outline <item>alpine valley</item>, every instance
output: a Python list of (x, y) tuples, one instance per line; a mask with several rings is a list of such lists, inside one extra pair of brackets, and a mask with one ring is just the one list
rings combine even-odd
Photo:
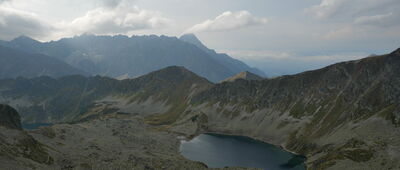
[[(321, 69), (267, 79), (262, 72), (224, 54), (219, 54), (203, 45), (194, 35), (190, 34), (180, 38), (161, 36), (105, 36), (85, 35), (44, 43), (25, 37), (0, 42), (1, 78), (0, 85), (0, 169), (172, 169), (208, 169), (204, 163), (188, 160), (179, 153), (180, 141), (206, 133), (245, 136), (278, 146), (287, 151), (306, 157), (305, 165), (309, 170), (342, 169), (360, 170), (371, 169), (400, 169), (400, 49), (388, 54), (334, 64)], [(29, 124), (46, 124), (46, 126), (29, 130), (22, 127)], [(224, 169), (253, 169), (244, 167), (225, 167)]]

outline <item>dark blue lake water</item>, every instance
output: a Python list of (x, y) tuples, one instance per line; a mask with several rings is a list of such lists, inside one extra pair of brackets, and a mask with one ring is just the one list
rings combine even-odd
[(44, 123), (39, 123), (29, 124), (23, 123), (22, 125), (23, 129), (27, 130), (31, 130), (38, 129), (39, 127), (50, 126), (54, 124)]
[(189, 141), (182, 141), (180, 149), (182, 155), (190, 160), (202, 162), (208, 165), (208, 167), (214, 168), (233, 167), (249, 167), (262, 168), (268, 170), (306, 170), (304, 163), (305, 157), (293, 154), (273, 145), (262, 142), (245, 137), (237, 136), (232, 136), (212, 134), (202, 134)]

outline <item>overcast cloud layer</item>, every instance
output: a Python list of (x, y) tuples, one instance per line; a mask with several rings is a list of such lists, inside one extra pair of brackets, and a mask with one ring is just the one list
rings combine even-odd
[[(254, 66), (258, 66), (267, 71), (272, 67), (280, 67), (284, 70), (300, 70), (316, 68), (335, 62), (363, 57), (370, 54), (383, 54), (400, 47), (400, 0), (316, 0), (304, 1), (276, 0), (217, 0), (89, 0), (85, 1), (77, 0), (0, 0), (0, 39), (9, 40), (21, 35), (29, 36), (42, 41), (56, 40), (63, 37), (68, 37), (85, 33), (113, 35), (118, 34), (132, 35), (137, 34), (164, 34), (172, 36), (179, 36), (184, 33), (194, 33), (208, 46), (219, 51), (228, 53)], [(299, 62), (304, 64), (296, 66)]]
[(235, 12), (227, 11), (218, 16), (214, 19), (210, 20), (207, 20), (199, 24), (197, 24), (187, 30), (186, 33), (206, 32), (209, 31), (225, 31), (238, 29), (253, 26), (263, 25), (267, 23), (267, 19), (265, 18), (260, 18), (253, 16), (250, 12), (246, 11), (239, 11)]

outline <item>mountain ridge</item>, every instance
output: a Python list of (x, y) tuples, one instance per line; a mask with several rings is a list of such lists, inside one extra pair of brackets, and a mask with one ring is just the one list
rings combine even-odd
[(82, 71), (71, 66), (66, 63), (55, 58), (40, 54), (30, 54), (6, 47), (0, 46), (0, 78), (14, 78), (19, 76), (26, 77), (32, 77), (45, 75), (50, 76), (56, 77), (68, 75), (76, 74), (89, 75)]
[[(191, 137), (208, 132), (247, 136), (280, 146), (290, 151), (307, 156), (307, 169), (340, 169), (344, 167), (350, 167), (354, 169), (395, 169), (400, 167), (400, 143), (396, 137), (400, 134), (400, 54), (398, 49), (390, 54), (368, 57), (363, 59), (338, 63), (319, 69), (292, 75), (254, 81), (243, 79), (231, 82), (214, 84), (181, 66), (168, 67), (134, 79), (117, 80), (101, 76), (90, 77), (78, 76), (70, 76), (58, 78), (43, 77), (30, 79), (22, 78), (0, 80), (0, 102), (8, 103), (20, 112), (24, 122), (59, 122), (88, 123), (83, 127), (100, 126), (97, 121), (109, 122), (109, 118), (121, 117), (129, 119), (134, 118), (140, 120), (153, 130)], [(67, 125), (68, 129), (73, 128), (81, 128), (80, 125)], [(120, 121), (127, 121), (122, 119), (115, 124), (119, 125)]]
[[(204, 112), (209, 121), (201, 126), (207, 127), (204, 131), (218, 132), (239, 135), (247, 135), (282, 146), (287, 149), (306, 156), (311, 160), (307, 163), (309, 169), (324, 169), (350, 166), (361, 169), (366, 168), (364, 162), (385, 162), (385, 159), (380, 159), (377, 155), (388, 155), (385, 149), (375, 143), (383, 142), (400, 149), (400, 144), (388, 136), (399, 136), (398, 129), (400, 125), (400, 88), (400, 53), (396, 51), (385, 55), (369, 57), (359, 60), (337, 63), (321, 69), (296, 74), (257, 81), (246, 81), (246, 80), (217, 84), (193, 97), (191, 101), (192, 107), (190, 116)], [(371, 169), (398, 167), (397, 163), (391, 161), (390, 163), (376, 164)], [(352, 161), (346, 163), (346, 159)]]
[(227, 67), (237, 74), (241, 72), (246, 71), (252, 72), (262, 77), (266, 77), (267, 75), (262, 71), (256, 68), (253, 68), (248, 66), (243, 62), (239, 60), (235, 59), (224, 53), (218, 53), (214, 50), (208, 48), (193, 34), (183, 34), (179, 39), (192, 44), (198, 47), (210, 55), (215, 59), (222, 63)]
[(41, 43), (28, 38), (20, 38), (7, 42), (2, 45), (31, 53), (39, 53), (56, 58), (93, 75), (101, 75), (115, 77), (127, 77), (134, 78), (165, 67), (175, 65), (184, 66), (197, 74), (202, 76), (214, 82), (217, 82), (240, 72), (248, 70), (254, 70), (245, 64), (224, 54), (210, 53), (209, 49), (202, 49), (191, 43), (181, 40), (176, 37), (158, 36), (154, 35), (142, 36), (132, 36), (130, 37), (121, 35), (111, 36), (99, 36), (86, 34), (69, 38), (63, 38), (57, 41), (53, 41)]
[(99, 76), (89, 77), (78, 75), (67, 76), (58, 78), (45, 77), (6, 79), (0, 80), (0, 89), (6, 89), (0, 92), (0, 102), (10, 104), (18, 109), (23, 118), (23, 122), (30, 123), (53, 123), (73, 121), (77, 121), (81, 119), (85, 119), (90, 115), (97, 115), (95, 109), (98, 108), (108, 107), (108, 103), (122, 102), (121, 105), (126, 105), (130, 107), (140, 107), (135, 105), (137, 104), (144, 109), (151, 110), (143, 112), (154, 114), (149, 105), (140, 105), (140, 103), (147, 102), (162, 106), (158, 114), (164, 113), (170, 111), (170, 107), (176, 107), (181, 104), (185, 104), (187, 99), (192, 94), (205, 89), (212, 85), (207, 79), (200, 77), (183, 67), (179, 66), (171, 66), (160, 70), (152, 72), (140, 77), (132, 79), (118, 80), (111, 78)]

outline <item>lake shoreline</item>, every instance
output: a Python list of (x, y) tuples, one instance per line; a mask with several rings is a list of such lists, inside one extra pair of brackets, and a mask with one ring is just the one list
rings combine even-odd
[(265, 143), (276, 146), (277, 147), (282, 149), (295, 155), (302, 156), (306, 157), (306, 156), (295, 152), (290, 150), (285, 147), (281, 145), (275, 144), (268, 141), (263, 140), (259, 138), (251, 136), (239, 135), (233, 133), (219, 132), (212, 131), (209, 131), (201, 133), (200, 134), (194, 135), (195, 136), (188, 139), (192, 139), (197, 136), (201, 134), (215, 134), (220, 135), (232, 136), (245, 137), (253, 139), (253, 140)]
[[(188, 142), (197, 137), (203, 134), (210, 135), (221, 136), (238, 137), (248, 139), (253, 141), (270, 145), (280, 149), (291, 154), (295, 156), (299, 156), (304, 158), (304, 160), (302, 163), (302, 164), (306, 170), (307, 168), (307, 167), (306, 163), (308, 158), (305, 155), (299, 154), (284, 147), (284, 146), (271, 143), (267, 141), (263, 140), (259, 138), (248, 136), (242, 135), (238, 135), (234, 133), (221, 132), (215, 131), (204, 131), (202, 132), (198, 132), (192, 135), (186, 135), (178, 137), (182, 144), (182, 141)], [(181, 149), (180, 152), (181, 154)]]

